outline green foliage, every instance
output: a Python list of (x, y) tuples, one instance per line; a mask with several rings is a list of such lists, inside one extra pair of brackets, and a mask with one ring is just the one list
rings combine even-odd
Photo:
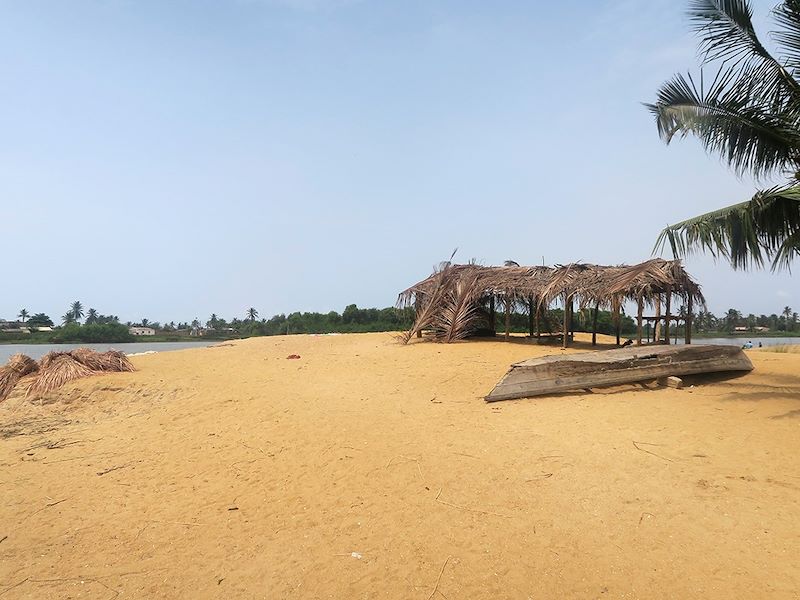
[(410, 327), (414, 317), (413, 309), (377, 308), (359, 309), (355, 304), (347, 306), (342, 315), (334, 311), (327, 313), (307, 312), (276, 315), (267, 320), (256, 321), (252, 320), (240, 321), (235, 319), (229, 324), (243, 336), (292, 334), (303, 333), (346, 333), (392, 331), (400, 331)]
[(27, 325), (31, 327), (52, 327), (54, 324), (52, 320), (44, 313), (36, 313), (30, 317), (27, 321)]
[(50, 341), (54, 343), (70, 342), (93, 343), (114, 343), (131, 342), (136, 341), (135, 336), (130, 334), (127, 327), (118, 323), (80, 325), (73, 322), (62, 327), (50, 337)]
[(783, 56), (776, 60), (762, 45), (753, 27), (751, 6), (747, 0), (691, 0), (689, 16), (700, 39), (700, 49), (704, 64), (716, 63), (718, 72), (707, 84), (701, 71), (699, 78), (677, 75), (660, 87), (655, 104), (647, 105), (655, 116), (659, 135), (668, 143), (676, 137), (695, 136), (710, 152), (719, 154), (738, 173), (762, 177), (782, 173), (790, 177), (787, 184), (756, 193), (751, 200), (723, 208), (670, 226), (661, 233), (656, 248), (669, 244), (676, 258), (698, 249), (728, 259), (734, 268), (760, 267), (768, 257), (774, 269), (787, 268), (800, 251), (800, 85), (797, 76), (800, 60), (800, 1), (784, 0), (773, 12), (780, 29), (772, 35)]

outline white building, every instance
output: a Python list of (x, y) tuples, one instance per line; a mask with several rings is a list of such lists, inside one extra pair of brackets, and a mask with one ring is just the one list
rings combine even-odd
[(155, 329), (148, 327), (129, 327), (129, 333), (136, 336), (154, 336), (156, 333)]

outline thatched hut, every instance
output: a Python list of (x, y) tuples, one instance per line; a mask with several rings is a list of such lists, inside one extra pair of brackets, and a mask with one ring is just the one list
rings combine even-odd
[[(693, 305), (706, 303), (699, 287), (677, 260), (670, 261), (656, 258), (636, 265), (607, 266), (577, 263), (567, 265), (526, 267), (513, 264), (501, 267), (444, 263), (430, 276), (400, 293), (399, 306), (414, 306), (417, 310), (415, 323), (405, 336), (406, 341), (428, 330), (436, 341), (451, 342), (487, 330), (493, 333), (496, 329), (496, 311), (499, 305), (505, 311), (505, 335), (509, 336), (511, 312), (520, 306), (528, 313), (530, 336), (541, 336), (540, 318), (545, 310), (556, 303), (564, 306), (564, 319), (559, 333), (566, 348), (572, 328), (572, 317), (575, 307), (593, 309), (593, 344), (596, 339), (598, 309), (611, 310), (616, 324), (618, 344), (621, 308), (625, 302), (637, 303), (637, 344), (642, 343), (642, 322), (649, 320), (659, 324), (663, 321), (668, 344), (670, 322), (686, 321), (686, 343), (690, 343)], [(671, 315), (672, 298), (681, 298), (686, 308), (686, 315)], [(645, 305), (655, 308), (655, 316), (645, 316), (643, 312)], [(662, 304), (666, 311), (661, 314)]]

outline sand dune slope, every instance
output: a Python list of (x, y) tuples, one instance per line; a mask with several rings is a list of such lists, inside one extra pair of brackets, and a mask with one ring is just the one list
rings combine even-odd
[(135, 357), (138, 372), (92, 378), (66, 387), (39, 407), (13, 395), (0, 409), (0, 600), (24, 598), (488, 598), (794, 598), (800, 582), (800, 355), (751, 352), (756, 371), (735, 379), (710, 378), (690, 389), (643, 389), (639, 386), (486, 405), (482, 399), (513, 361), (560, 350), (497, 341), (399, 346), (386, 334), (258, 338), (220, 347)]

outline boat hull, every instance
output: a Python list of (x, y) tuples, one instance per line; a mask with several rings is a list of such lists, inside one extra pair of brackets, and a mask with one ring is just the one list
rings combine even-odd
[(601, 351), (546, 356), (513, 364), (508, 372), (485, 398), (487, 402), (528, 397), (575, 390), (639, 382), (671, 376), (734, 371), (751, 371), (753, 366), (750, 360), (739, 347), (727, 345), (697, 345), (632, 347)]

